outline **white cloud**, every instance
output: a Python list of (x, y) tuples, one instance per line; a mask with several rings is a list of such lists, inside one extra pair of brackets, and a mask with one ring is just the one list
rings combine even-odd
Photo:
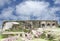
[(0, 25), (2, 25), (3, 21), (6, 20), (6, 21), (11, 19), (12, 20), (17, 20), (17, 16), (13, 15), (13, 12), (15, 8), (11, 7), (10, 7), (3, 9), (0, 15)]
[(17, 15), (18, 20), (30, 20), (30, 16), (19, 15), (18, 17)]
[(2, 11), (2, 15), (6, 17), (9, 17), (12, 13), (14, 10), (13, 8), (9, 7), (10, 8), (6, 8)]
[(55, 4), (60, 4), (60, 0), (54, 0), (55, 2)]
[(44, 2), (37, 2), (31, 1), (27, 1), (25, 2), (20, 4), (16, 6), (16, 10), (17, 14), (21, 15), (25, 15), (28, 16), (32, 14), (35, 16), (37, 16), (45, 10), (49, 4)]
[(9, 0), (0, 0), (0, 7), (5, 5), (6, 4), (10, 4), (12, 2)]
[(60, 7), (52, 7), (51, 9), (50, 7), (50, 11), (49, 11), (51, 15), (50, 17), (58, 21), (59, 21), (60, 17), (59, 17), (55, 14), (59, 14), (55, 12), (60, 11), (60, 8), (59, 10)]
[(0, 28), (2, 28), (3, 21), (0, 20)]
[(3, 18), (9, 18), (12, 14), (14, 10), (14, 8), (9, 7), (4, 9), (3, 8), (2, 14), (1, 12), (0, 18), (3, 17), (1, 18), (5, 17)]
[[(16, 11), (18, 15), (29, 16), (30, 19), (30, 15), (36, 16), (37, 18), (36, 19), (38, 19), (38, 20), (56, 20), (56, 15), (55, 15), (56, 9), (55, 8), (53, 9), (53, 8), (48, 8), (49, 5), (49, 3), (41, 1), (38, 2), (38, 1), (26, 1), (16, 6)], [(55, 10), (54, 10), (55, 9)]]
[[(16, 11), (17, 11), (17, 14), (30, 15), (31, 13), (37, 13), (38, 14), (41, 13), (41, 11), (43, 11), (43, 9), (46, 9), (49, 4), (44, 2), (34, 2), (34, 1), (27, 1), (16, 6)], [(25, 13), (27, 13), (25, 14)], [(35, 12), (36, 11), (36, 12)], [(38, 13), (37, 12), (38, 12)]]

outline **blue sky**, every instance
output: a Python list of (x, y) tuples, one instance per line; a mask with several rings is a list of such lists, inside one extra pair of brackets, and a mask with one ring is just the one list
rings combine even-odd
[(60, 24), (60, 0), (0, 0), (0, 27), (2, 25), (3, 21), (8, 20), (57, 20)]

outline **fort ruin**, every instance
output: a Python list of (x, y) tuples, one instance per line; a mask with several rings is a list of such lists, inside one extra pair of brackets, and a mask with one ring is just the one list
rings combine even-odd
[[(56, 28), (58, 26), (58, 22), (56, 20), (27, 20), (27, 21), (6, 21), (3, 23), (3, 29), (5, 29), (7, 26), (8, 23), (10, 25), (9, 28), (13, 28), (13, 29), (19, 29), (19, 28), (23, 28), (23, 29), (34, 29), (34, 28)], [(12, 24), (13, 22), (15, 22), (16, 24)], [(11, 25), (10, 24), (11, 24)]]

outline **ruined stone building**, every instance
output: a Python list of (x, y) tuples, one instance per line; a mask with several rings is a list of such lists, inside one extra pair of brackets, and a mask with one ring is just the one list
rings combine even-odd
[(15, 29), (16, 27), (16, 30), (23, 28), (21, 29), (28, 29), (41, 28), (56, 28), (58, 26), (58, 22), (55, 20), (28, 20), (24, 21), (6, 21), (3, 23), (3, 29), (5, 29), (4, 26), (7, 26), (5, 25), (6, 23), (11, 24), (11, 22), (17, 22), (17, 24), (14, 24), (8, 27), (9, 29), (9, 27)]

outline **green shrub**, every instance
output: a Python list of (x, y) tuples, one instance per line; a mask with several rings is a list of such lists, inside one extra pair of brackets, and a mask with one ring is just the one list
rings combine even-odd
[(54, 41), (55, 37), (56, 39), (55, 35), (49, 34), (47, 38), (48, 38), (49, 41)]
[(7, 33), (6, 35), (2, 34), (2, 38), (7, 38), (8, 37)]
[(60, 28), (60, 25), (57, 27)]
[(60, 41), (60, 35), (59, 35), (55, 37), (54, 41)]
[(30, 30), (28, 29), (24, 29), (24, 32), (30, 32)]
[(2, 35), (0, 33), (0, 39), (2, 39)]
[(43, 39), (47, 37), (46, 36), (44, 32), (40, 37)]
[(2, 38), (6, 38), (10, 36), (15, 36), (15, 34), (8, 34), (10, 35), (6, 34), (2, 34), (2, 36), (1, 34)]
[(51, 35), (48, 39), (50, 40), (48, 41), (53, 41), (54, 39), (53, 35), (52, 37)]

